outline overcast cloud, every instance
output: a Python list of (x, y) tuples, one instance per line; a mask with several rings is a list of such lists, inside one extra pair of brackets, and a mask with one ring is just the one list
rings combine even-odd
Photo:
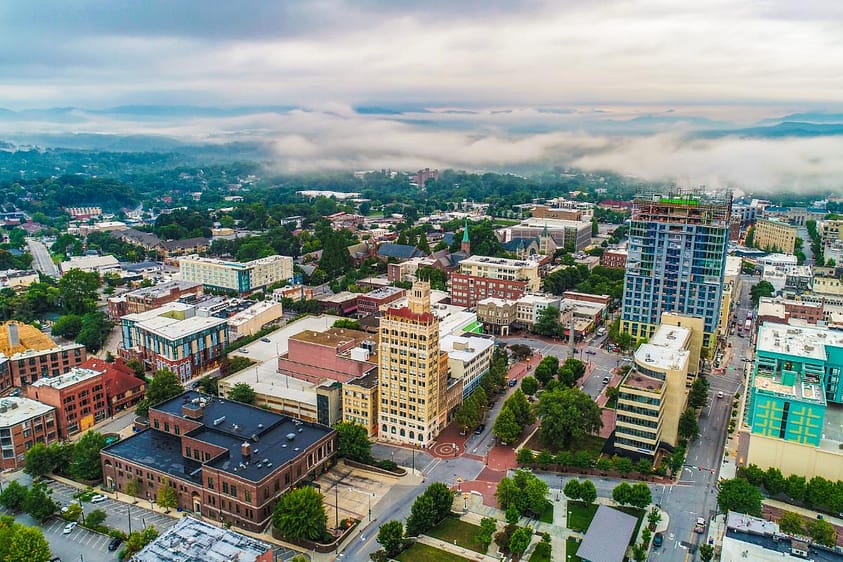
[[(840, 153), (840, 138), (692, 140), (689, 131), (742, 126), (796, 112), (841, 112), (843, 106), (843, 7), (833, 1), (633, 0), (492, 1), (402, 0), (211, 1), (11, 0), (0, 5), (0, 106), (14, 110), (70, 106), (93, 110), (121, 105), (292, 106), (301, 110), (239, 116), (144, 120), (136, 116), (104, 116), (83, 111), (54, 120), (43, 116), (0, 122), (0, 132), (17, 133), (28, 131), (143, 132), (195, 139), (226, 139), (226, 135), (251, 136), (271, 141), (284, 168), (450, 165), (476, 169), (535, 163), (567, 163), (595, 169), (606, 168), (650, 178), (680, 178), (688, 182), (747, 183), (790, 188), (834, 182), (841, 170), (832, 155)], [(414, 107), (395, 115), (362, 115), (349, 108), (363, 106)]]

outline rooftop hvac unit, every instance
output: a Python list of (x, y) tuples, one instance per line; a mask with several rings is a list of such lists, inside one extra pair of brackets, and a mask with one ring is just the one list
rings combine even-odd
[(226, 417), (225, 416), (221, 416), (223, 417), (218, 418), (213, 421), (213, 425), (216, 426), (220, 425), (221, 424), (225, 421)]

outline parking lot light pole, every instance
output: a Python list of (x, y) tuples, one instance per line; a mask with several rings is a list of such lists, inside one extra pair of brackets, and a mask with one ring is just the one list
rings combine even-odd
[(128, 533), (130, 536), (132, 532), (131, 525), (131, 505), (127, 503), (127, 507), (128, 527)]

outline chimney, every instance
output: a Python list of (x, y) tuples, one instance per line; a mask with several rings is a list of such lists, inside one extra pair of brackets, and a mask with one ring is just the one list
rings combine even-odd
[(249, 443), (244, 441), (241, 445), (241, 454), (244, 459), (249, 459), (251, 454), (251, 447)]
[(8, 324), (8, 338), (10, 349), (20, 345), (20, 341), (19, 330), (18, 324), (13, 322)]

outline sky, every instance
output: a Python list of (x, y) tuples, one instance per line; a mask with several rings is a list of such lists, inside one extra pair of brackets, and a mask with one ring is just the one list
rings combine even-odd
[[(835, 184), (841, 165), (832, 157), (842, 149), (840, 133), (746, 138), (737, 133), (699, 138), (700, 131), (726, 131), (771, 124), (793, 113), (834, 114), (830, 122), (843, 124), (843, 5), (830, 1), (625, 0), (483, 1), (338, 0), (276, 1), (155, 0), (116, 2), (109, 0), (10, 0), (0, 5), (0, 107), (19, 112), (0, 117), (0, 133), (73, 132), (164, 134), (184, 139), (223, 142), (232, 138), (260, 138), (274, 145), (279, 166), (293, 170), (327, 168), (453, 166), (479, 169), (564, 163), (590, 169), (605, 168), (646, 178), (674, 178), (682, 182), (751, 183), (776, 189)], [(175, 106), (240, 109), (226, 114), (104, 111), (119, 106)], [(74, 108), (60, 115), (25, 109)]]

